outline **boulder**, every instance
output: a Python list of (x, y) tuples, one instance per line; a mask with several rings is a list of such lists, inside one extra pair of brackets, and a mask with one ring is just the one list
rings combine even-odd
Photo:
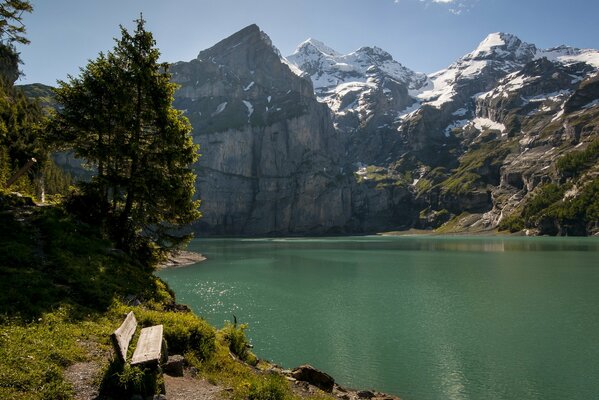
[(183, 371), (185, 363), (184, 357), (181, 355), (173, 355), (168, 358), (168, 360), (162, 367), (164, 373), (171, 376), (179, 377), (183, 376)]
[(296, 368), (292, 371), (292, 377), (299, 381), (303, 381), (317, 387), (326, 392), (331, 393), (333, 389), (335, 383), (333, 378), (329, 375), (309, 365), (303, 365)]
[(371, 399), (376, 396), (375, 395), (372, 391), (368, 390), (363, 390), (357, 392), (358, 397), (362, 399)]

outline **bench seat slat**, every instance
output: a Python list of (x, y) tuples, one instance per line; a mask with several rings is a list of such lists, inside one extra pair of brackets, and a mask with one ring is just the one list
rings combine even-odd
[(131, 364), (132, 365), (144, 363), (152, 361), (160, 361), (162, 346), (163, 325), (157, 325), (142, 329), (137, 344), (137, 346), (132, 357)]
[(117, 351), (116, 351), (118, 355), (122, 362), (126, 362), (127, 354), (128, 347), (137, 327), (137, 322), (133, 311), (129, 312), (124, 321), (121, 325), (112, 335), (113, 342)]

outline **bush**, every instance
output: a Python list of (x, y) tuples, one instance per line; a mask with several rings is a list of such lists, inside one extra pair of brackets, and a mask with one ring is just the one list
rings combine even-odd
[(249, 388), (249, 392), (247, 398), (249, 400), (284, 400), (288, 391), (287, 384), (283, 376), (275, 374), (268, 374), (261, 379), (255, 382), (252, 382)]
[(244, 361), (251, 365), (255, 365), (257, 363), (257, 359), (253, 353), (249, 349), (250, 345), (244, 331), (248, 328), (247, 324), (241, 324), (238, 326), (227, 321), (223, 330), (224, 337), (228, 344), (230, 351)]

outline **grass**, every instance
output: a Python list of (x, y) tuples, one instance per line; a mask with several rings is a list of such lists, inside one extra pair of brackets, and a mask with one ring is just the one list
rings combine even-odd
[(510, 153), (512, 144), (508, 142), (499, 146), (495, 143), (488, 143), (482, 144), (479, 148), (471, 150), (460, 158), (459, 165), (446, 180), (440, 183), (441, 188), (445, 193), (463, 194), (467, 193), (478, 187), (487, 184), (497, 184), (499, 180), (499, 170), (502, 163), (506, 156)]

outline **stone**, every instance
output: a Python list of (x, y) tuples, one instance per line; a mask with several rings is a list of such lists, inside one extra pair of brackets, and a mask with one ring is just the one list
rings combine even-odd
[(371, 399), (376, 396), (375, 395), (372, 391), (368, 390), (363, 390), (357, 392), (358, 397), (364, 399)]
[(185, 358), (181, 355), (173, 355), (169, 356), (167, 361), (162, 367), (164, 373), (170, 376), (179, 377), (183, 376), (184, 374)]
[(335, 383), (333, 378), (329, 375), (315, 368), (310, 365), (303, 365), (294, 369), (292, 373), (293, 378), (310, 384), (317, 387), (325, 392), (332, 393)]

